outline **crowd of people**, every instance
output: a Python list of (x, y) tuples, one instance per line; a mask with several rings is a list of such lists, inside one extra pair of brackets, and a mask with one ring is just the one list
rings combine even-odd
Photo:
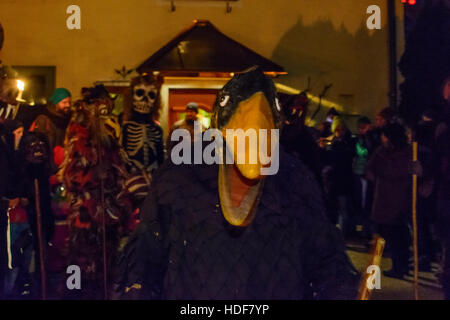
[[(139, 220), (139, 207), (147, 195), (152, 175), (164, 160), (166, 152), (164, 147), (162, 129), (156, 120), (159, 110), (157, 105), (158, 91), (154, 79), (139, 77), (133, 85), (133, 108), (121, 124), (111, 113), (114, 104), (104, 87), (82, 88), (82, 99), (73, 102), (71, 93), (66, 88), (57, 88), (42, 111), (29, 126), (25, 126), (18, 117), (0, 117), (0, 158), (2, 169), (0, 184), (1, 203), (0, 294), (2, 298), (36, 298), (41, 294), (43, 283), (41, 278), (45, 277), (54, 297), (71, 297), (70, 293), (64, 292), (64, 281), (57, 280), (69, 264), (81, 265), (82, 272), (96, 284), (84, 298), (97, 299), (100, 291), (102, 260), (102, 218), (99, 207), (103, 206), (106, 218), (109, 252), (115, 252), (119, 245), (120, 238), (131, 233)], [(186, 119), (176, 122), (172, 129), (183, 128), (192, 131), (199, 109), (197, 103), (191, 102), (186, 107)], [(113, 269), (114, 254), (108, 258)], [(165, 147), (170, 149), (170, 136)], [(45, 268), (45, 274), (41, 274), (41, 268)], [(3, 108), (4, 100), (0, 100)]]
[[(357, 131), (352, 133), (341, 115), (334, 108), (329, 111), (325, 122), (321, 123), (318, 130), (306, 126), (301, 116), (293, 120), (289, 118), (299, 113), (294, 111), (299, 109), (306, 113), (307, 104), (292, 106), (286, 109), (288, 118), (282, 136), (281, 143), (294, 154), (300, 157), (318, 176), (323, 189), (330, 219), (339, 227), (346, 240), (354, 240), (369, 244), (374, 234), (380, 235), (386, 240), (388, 253), (392, 259), (392, 269), (384, 272), (386, 276), (402, 278), (411, 271), (412, 220), (413, 174), (418, 176), (417, 199), (417, 211), (419, 271), (432, 271), (431, 262), (444, 262), (444, 270), (439, 271), (447, 298), (449, 298), (448, 277), (448, 255), (448, 229), (448, 216), (450, 212), (448, 206), (449, 156), (448, 127), (448, 107), (440, 114), (434, 110), (426, 110), (416, 124), (409, 126), (398, 116), (392, 108), (385, 108), (377, 113), (374, 123), (366, 116), (359, 117), (357, 121)], [(413, 142), (417, 142), (418, 148), (416, 162), (413, 155)]]
[[(439, 114), (431, 109), (423, 113), (419, 122), (410, 127), (406, 126), (391, 108), (382, 109), (377, 115), (374, 124), (368, 117), (362, 116), (357, 120), (357, 131), (352, 133), (342, 115), (332, 108), (318, 129), (305, 125), (308, 101), (307, 94), (292, 95), (280, 95), (285, 117), (280, 143), (290, 155), (300, 158), (314, 174), (322, 188), (330, 221), (338, 226), (346, 239), (369, 243), (375, 233), (385, 238), (393, 262), (392, 267), (385, 275), (402, 279), (410, 270), (412, 174), (418, 175), (418, 199), (417, 206), (420, 270), (431, 271), (431, 262), (449, 260), (449, 221), (450, 217), (449, 200), (449, 157), (450, 125), (448, 113)], [(0, 164), (3, 172), (0, 187), (2, 200), (1, 217), (1, 286), (2, 298), (23, 298), (32, 294), (33, 277), (29, 270), (33, 263), (37, 279), (39, 274), (42, 244), (50, 252), (55, 240), (55, 224), (67, 216), (57, 216), (61, 209), (60, 198), (64, 185), (56, 175), (67, 154), (67, 128), (71, 120), (71, 93), (66, 89), (58, 87), (50, 98), (48, 108), (27, 128), (17, 120), (2, 120), (0, 127)], [(134, 116), (125, 121), (128, 134), (123, 146), (134, 162), (132, 173), (138, 172), (150, 182), (151, 172), (144, 172), (151, 167), (152, 172), (164, 161), (162, 130), (156, 120), (149, 123), (143, 120), (149, 112), (138, 102)], [(186, 106), (187, 118), (177, 122), (173, 129), (181, 127), (191, 131), (198, 114), (198, 104), (191, 102)], [(135, 100), (156, 101), (157, 94), (136, 84)], [(446, 262), (442, 275), (444, 288), (449, 299), (449, 266)], [(414, 161), (412, 141), (418, 141), (418, 161)], [(79, 220), (78, 225), (81, 229), (88, 222)], [(48, 260), (56, 258), (49, 253), (44, 257)], [(33, 290), (39, 291), (40, 281)], [(38, 238), (38, 229), (42, 230), (42, 236)], [(41, 217), (39, 227), (37, 220), (38, 213)], [(63, 256), (64, 249), (55, 255)], [(134, 158), (141, 152), (141, 159)], [(130, 181), (137, 181), (135, 175)], [(168, 139), (166, 148), (170, 148)]]

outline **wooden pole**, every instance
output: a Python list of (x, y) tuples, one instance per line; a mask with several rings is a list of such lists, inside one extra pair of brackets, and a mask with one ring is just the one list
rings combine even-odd
[(368, 265), (365, 271), (359, 286), (358, 296), (357, 300), (369, 300), (372, 290), (368, 285), (367, 281), (368, 282), (370, 274), (367, 273), (366, 270), (368, 270), (369, 266), (380, 266), (383, 252), (385, 244), (385, 240), (378, 235), (374, 235), (374, 242), (370, 256), (371, 257)]
[(38, 180), (34, 178), (35, 194), (36, 213), (37, 227), (37, 232), (39, 248), (40, 267), (41, 281), (41, 296), (42, 300), (46, 300), (46, 273), (44, 259), (44, 249), (42, 229), (42, 219), (40, 207), (39, 187)]
[(102, 221), (102, 227), (103, 231), (102, 235), (102, 239), (103, 261), (103, 269), (104, 295), (104, 299), (108, 301), (108, 279), (107, 258), (106, 236), (106, 228), (105, 209), (104, 200), (105, 202), (104, 195), (104, 181), (102, 176), (101, 181), (101, 199)]
[(100, 176), (99, 174), (100, 182), (100, 187), (101, 201), (100, 201), (102, 221), (102, 242), (103, 264), (103, 276), (104, 298), (106, 300), (108, 300), (108, 268), (107, 263), (106, 228), (105, 205), (104, 183), (105, 175), (105, 170), (103, 166), (103, 159), (100, 136), (101, 132), (100, 116), (99, 111), (99, 107), (96, 103), (95, 108), (95, 113), (96, 137), (96, 144), (98, 160), (98, 166), (100, 169)]
[[(417, 175), (413, 173), (412, 198), (412, 211), (413, 233), (413, 240), (414, 262), (414, 296), (415, 300), (419, 300), (418, 289), (418, 246), (417, 223), (417, 213), (416, 209), (417, 205)], [(413, 142), (413, 161), (417, 161), (418, 146), (418, 142)]]

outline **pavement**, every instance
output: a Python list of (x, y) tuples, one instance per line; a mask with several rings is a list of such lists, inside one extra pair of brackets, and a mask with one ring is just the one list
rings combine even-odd
[[(402, 280), (394, 278), (387, 277), (381, 274), (380, 289), (373, 289), (371, 295), (371, 300), (414, 300), (413, 281), (413, 271), (410, 269), (410, 274)], [(419, 300), (444, 300), (444, 296), (437, 276), (440, 268), (438, 264), (433, 263), (431, 272), (419, 272), (418, 290)], [(351, 244), (347, 243), (347, 253), (354, 266), (361, 274), (365, 273), (370, 260), (370, 256), (366, 247), (360, 244)], [(384, 257), (383, 258), (380, 266), (381, 272), (391, 269), (392, 262), (390, 258)]]

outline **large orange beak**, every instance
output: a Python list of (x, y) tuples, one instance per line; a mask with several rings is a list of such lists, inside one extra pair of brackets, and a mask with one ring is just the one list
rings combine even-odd
[[(241, 102), (238, 106), (234, 114), (222, 131), (225, 140), (234, 160), (234, 164), (219, 164), (219, 194), (222, 211), (226, 220), (231, 224), (237, 226), (246, 226), (252, 221), (257, 207), (259, 194), (261, 190), (264, 176), (261, 175), (261, 168), (271, 165), (267, 161), (271, 154), (271, 143), (278, 143), (278, 141), (271, 141), (271, 129), (275, 128), (272, 112), (268, 101), (262, 92), (257, 92), (248, 99)], [(260, 129), (266, 129), (265, 133), (260, 134)], [(261, 146), (267, 150), (259, 150)], [(232, 132), (226, 130), (232, 128)]]

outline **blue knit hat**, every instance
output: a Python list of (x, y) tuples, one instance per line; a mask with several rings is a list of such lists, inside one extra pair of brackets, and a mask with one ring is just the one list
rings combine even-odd
[(49, 100), (50, 100), (51, 103), (56, 104), (68, 97), (71, 97), (71, 94), (67, 89), (63, 88), (57, 88), (53, 93)]

